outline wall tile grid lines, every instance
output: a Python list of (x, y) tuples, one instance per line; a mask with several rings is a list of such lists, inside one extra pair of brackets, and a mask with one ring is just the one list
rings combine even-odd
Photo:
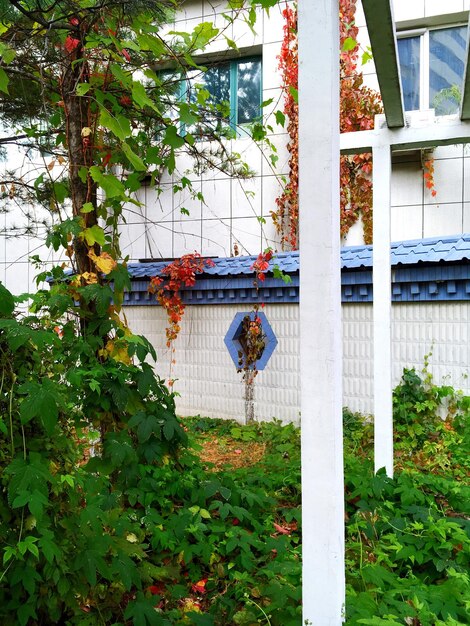
[(282, 14), (287, 6), (294, 6), (294, 2), (279, 2), (278, 4), (270, 8), (269, 15), (265, 10), (263, 13), (263, 40), (265, 44), (274, 43), (272, 42), (281, 43), (283, 36), (283, 30), (285, 22), (285, 19)]

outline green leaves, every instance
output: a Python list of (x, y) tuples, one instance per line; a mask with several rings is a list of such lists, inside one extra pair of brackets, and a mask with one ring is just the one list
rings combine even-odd
[(132, 134), (132, 131), (129, 119), (121, 114), (114, 115), (105, 108), (101, 106), (100, 117), (100, 125), (106, 128), (122, 141), (123, 141)]
[(90, 284), (79, 289), (80, 294), (81, 294), (86, 302), (94, 302), (96, 307), (96, 311), (99, 316), (104, 316), (106, 313), (113, 297), (113, 293), (111, 289), (108, 285)]
[(9, 82), (9, 78), (4, 69), (0, 67), (0, 91), (5, 92), (3, 93), (9, 94), (8, 87)]
[(105, 191), (107, 198), (121, 197), (125, 196), (125, 188), (122, 182), (117, 177), (112, 174), (104, 174), (98, 166), (90, 166), (89, 172), (93, 180)]
[(59, 389), (56, 384), (47, 378), (43, 378), (40, 383), (33, 382), (25, 383), (20, 387), (19, 392), (26, 395), (20, 406), (20, 414), (22, 423), (26, 424), (35, 417), (39, 418), (43, 425), (48, 435), (52, 435), (55, 426), (57, 422), (59, 411), (59, 406), (63, 403)]
[(15, 305), (13, 295), (9, 292), (0, 281), (0, 316), (9, 317), (13, 312)]
[[(184, 31), (171, 31), (170, 33), (178, 36), (183, 40), (188, 52), (192, 53), (198, 50), (203, 50), (208, 44), (208, 43), (218, 35), (219, 31), (211, 22), (204, 22), (199, 24), (194, 28), (192, 33), (188, 33)], [(188, 62), (192, 61), (190, 64), (195, 65), (191, 58), (187, 56), (185, 57)]]
[(99, 225), (95, 225), (89, 228), (83, 230), (83, 236), (89, 246), (93, 246), (96, 243), (102, 246), (105, 244), (105, 236), (104, 231)]
[(109, 66), (111, 71), (114, 76), (123, 86), (128, 87), (132, 84), (132, 73), (124, 71), (121, 66), (113, 63)]
[(144, 86), (141, 82), (133, 82), (132, 87), (132, 97), (135, 103), (141, 108), (143, 108), (147, 106), (154, 110), (158, 112), (158, 108), (155, 103), (148, 95), (146, 90)]
[(167, 623), (155, 609), (153, 599), (146, 598), (142, 593), (138, 593), (136, 600), (129, 602), (125, 611), (124, 616), (126, 620), (132, 619), (133, 626), (161, 626)]
[(137, 36), (137, 40), (142, 50), (146, 50), (150, 51), (157, 57), (158, 57), (166, 53), (166, 47), (164, 43), (161, 38), (148, 33), (142, 33)]
[(98, 547), (88, 548), (78, 553), (74, 563), (74, 569), (82, 571), (88, 583), (92, 586), (96, 586), (97, 582), (97, 571), (106, 578), (109, 574), (109, 568), (103, 557), (104, 555), (100, 545), (103, 541), (104, 537), (100, 538), (96, 537), (96, 543)]
[(11, 479), (8, 485), (8, 497), (10, 505), (19, 497), (24, 497), (25, 493), (32, 494), (36, 492), (45, 497), (49, 496), (48, 482), (52, 479), (47, 465), (40, 454), (36, 452), (30, 452), (28, 457), (25, 459), (19, 457), (14, 459), (4, 470), (5, 474)]
[(89, 91), (91, 87), (91, 83), (79, 83), (76, 88), (76, 94), (79, 96), (84, 96)]
[(122, 147), (123, 152), (135, 170), (140, 171), (146, 171), (147, 167), (143, 161), (130, 147), (126, 142), (123, 142)]
[(283, 112), (279, 110), (278, 109), (275, 113), (275, 115), (276, 123), (281, 126), (284, 127), (285, 123), (285, 116)]
[(191, 125), (197, 122), (198, 118), (197, 111), (194, 105), (190, 105), (189, 103), (182, 102), (178, 103), (179, 115), (181, 123), (184, 124)]
[(342, 50), (344, 52), (350, 51), (357, 47), (358, 43), (355, 39), (351, 37), (347, 37), (344, 41), (343, 43)]
[(174, 149), (178, 149), (184, 145), (185, 141), (183, 137), (179, 135), (175, 126), (168, 126), (165, 131), (165, 134), (163, 140), (164, 143)]

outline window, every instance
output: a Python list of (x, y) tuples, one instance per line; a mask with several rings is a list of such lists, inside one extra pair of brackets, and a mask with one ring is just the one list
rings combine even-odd
[(446, 115), (456, 113), (459, 107), (465, 65), (467, 25), (415, 32), (398, 39), (398, 50), (405, 110), (409, 111), (420, 109), (434, 108), (437, 115)]
[(179, 86), (173, 92), (173, 97), (180, 101), (198, 104), (204, 112), (204, 124), (183, 127), (184, 132), (198, 136), (210, 134), (211, 131), (234, 130), (245, 124), (251, 123), (258, 119), (261, 113), (261, 98), (262, 94), (261, 75), (261, 59), (256, 57), (213, 63), (205, 72), (195, 69), (189, 70), (183, 78), (178, 78), (168, 72), (163, 75), (166, 82), (173, 80), (173, 84)]

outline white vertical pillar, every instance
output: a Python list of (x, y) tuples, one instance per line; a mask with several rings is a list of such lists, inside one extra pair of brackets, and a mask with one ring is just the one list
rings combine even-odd
[(338, 0), (299, 2), (299, 180), (301, 259), (300, 288), (300, 346), (301, 380), (303, 571), (303, 623), (318, 626), (339, 626), (343, 620), (345, 585), (344, 560), (344, 500), (342, 412), (341, 280), (340, 271), (339, 178), (339, 13)]
[(390, 201), (391, 179), (391, 150), (388, 144), (373, 149), (373, 204), (374, 210), (373, 233), (373, 294), (374, 362), (374, 448), (375, 470), (385, 467), (388, 476), (393, 477), (393, 427), (392, 404), (391, 343), (391, 280)]

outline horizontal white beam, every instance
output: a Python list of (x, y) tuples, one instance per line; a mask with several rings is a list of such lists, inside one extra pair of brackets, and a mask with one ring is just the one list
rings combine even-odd
[(422, 148), (465, 143), (470, 143), (470, 121), (461, 121), (458, 115), (433, 117), (428, 122), (411, 124), (403, 128), (392, 129), (387, 127), (384, 121), (380, 124), (381, 115), (377, 124), (377, 117), (374, 130), (343, 133), (340, 138), (340, 149), (342, 154), (358, 154), (371, 151), (375, 148), (383, 146), (390, 146), (393, 151)]

